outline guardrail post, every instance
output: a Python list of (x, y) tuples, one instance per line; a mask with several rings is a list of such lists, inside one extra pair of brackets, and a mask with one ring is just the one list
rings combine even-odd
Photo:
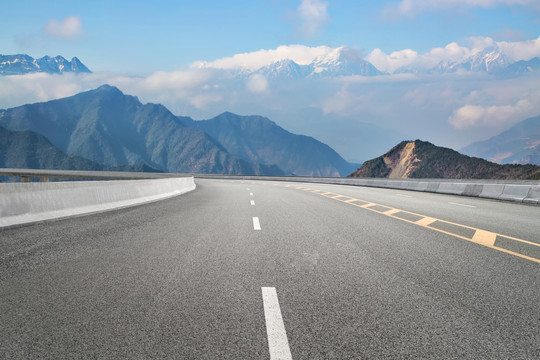
[(21, 177), (21, 181), (22, 183), (26, 183), (30, 182), (30, 177), (28, 176), (21, 176), (20, 179)]
[(49, 177), (43, 176), (42, 175), (39, 179), (40, 182), (47, 182), (49, 181)]

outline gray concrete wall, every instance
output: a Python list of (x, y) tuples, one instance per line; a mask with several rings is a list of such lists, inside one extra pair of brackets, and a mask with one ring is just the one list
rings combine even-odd
[(0, 228), (12, 227), (18, 225), (105, 211), (151, 202), (182, 194), (195, 189), (196, 185), (193, 177), (141, 180), (76, 181), (72, 182), (32, 183), (0, 183)]
[(208, 178), (281, 181), (314, 183), (337, 184), (356, 186), (363, 186), (438, 193), (474, 197), (478, 197), (540, 205), (540, 181), (511, 181), (489, 180), (455, 180), (423, 179), (381, 179), (359, 178), (322, 178), (300, 177), (274, 177), (240, 176), (200, 175), (194, 175), (198, 178)]

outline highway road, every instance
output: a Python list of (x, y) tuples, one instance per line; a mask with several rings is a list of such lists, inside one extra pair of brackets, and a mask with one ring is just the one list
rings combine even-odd
[(197, 180), (198, 189), (182, 196), (137, 207), (0, 231), (0, 359), (13, 359), (417, 359), (540, 359), (540, 207), (470, 198), (393, 190), (334, 185), (222, 180)]

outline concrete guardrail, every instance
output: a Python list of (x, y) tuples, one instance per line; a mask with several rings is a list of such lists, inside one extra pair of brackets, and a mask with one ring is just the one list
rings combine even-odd
[(249, 176), (202, 175), (193, 175), (197, 178), (223, 179), (259, 180), (335, 184), (397, 189), (403, 190), (429, 192), (454, 195), (485, 198), (523, 203), (536, 205), (540, 205), (540, 181), (515, 181), (493, 180), (460, 180), (438, 179), (381, 179), (359, 178), (322, 178), (300, 177), (271, 177)]
[(196, 186), (193, 177), (138, 180), (79, 181), (62, 182), (16, 183), (0, 183), (0, 229), (26, 224), (99, 212), (147, 203), (179, 195), (194, 190)]

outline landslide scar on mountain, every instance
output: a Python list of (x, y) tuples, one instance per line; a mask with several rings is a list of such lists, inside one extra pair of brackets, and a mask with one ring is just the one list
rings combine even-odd
[(501, 165), (478, 158), (466, 156), (448, 148), (439, 147), (427, 142), (418, 140), (414, 141), (403, 141), (381, 156), (364, 162), (362, 166), (348, 177), (411, 178), (456, 179), (512, 179), (535, 180), (540, 179), (540, 167), (533, 165)]
[(408, 142), (401, 151), (395, 152), (387, 156), (383, 157), (384, 162), (389, 169), (391, 169), (388, 178), (410, 178), (411, 174), (415, 168), (415, 163), (420, 161), (416, 156), (415, 151), (415, 142)]

